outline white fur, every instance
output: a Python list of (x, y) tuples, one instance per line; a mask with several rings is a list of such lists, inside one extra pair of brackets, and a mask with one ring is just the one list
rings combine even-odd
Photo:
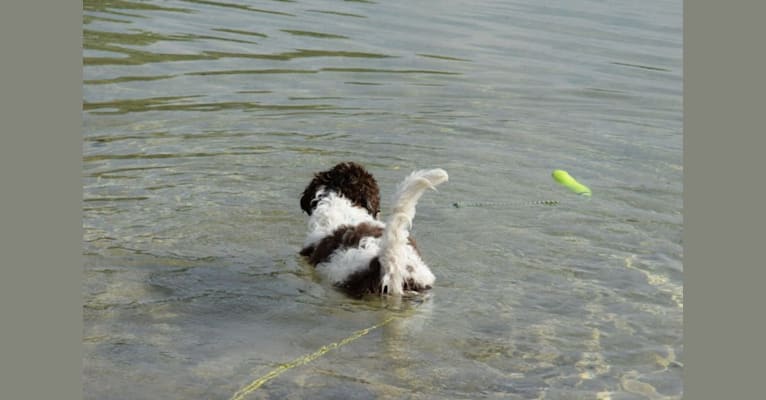
[(321, 198), (311, 215), (309, 222), (309, 231), (304, 244), (304, 247), (315, 243), (325, 237), (330, 235), (338, 228), (344, 225), (350, 225), (354, 226), (365, 222), (384, 227), (383, 223), (377, 220), (364, 209), (355, 206), (346, 198), (334, 192), (326, 192), (323, 188), (317, 191), (315, 198)]
[(358, 270), (366, 268), (370, 262), (378, 253), (380, 249), (379, 244), (381, 239), (377, 238), (369, 237), (361, 240), (358, 247), (336, 251), (327, 262), (321, 263), (317, 265), (317, 271), (323, 278), (334, 284), (338, 284), (342, 283), (352, 274)]
[[(407, 243), (409, 233), (415, 213), (415, 205), (426, 189), (434, 189), (438, 185), (448, 180), (448, 174), (442, 169), (416, 171), (411, 174), (400, 184), (394, 197), (394, 209), (382, 237), (380, 259), (383, 270), (382, 287), (386, 293), (397, 295), (403, 294), (403, 282), (410, 277), (428, 285), (432, 284), (435, 278), (428, 268)], [(407, 265), (413, 266), (414, 271), (410, 272), (406, 270)]]

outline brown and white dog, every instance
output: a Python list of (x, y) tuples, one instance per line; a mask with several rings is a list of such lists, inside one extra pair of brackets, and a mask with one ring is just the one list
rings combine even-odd
[(424, 191), (448, 180), (448, 174), (441, 169), (415, 171), (400, 183), (393, 200), (393, 211), (386, 224), (379, 220), (380, 206), (379, 189), (375, 178), (360, 165), (352, 162), (345, 162), (337, 165), (329, 170), (317, 173), (303, 192), (300, 202), (301, 208), (309, 215), (308, 234), (301, 252), (322, 277), (354, 297), (359, 297), (369, 294), (401, 295), (409, 291), (419, 292), (430, 289), (435, 281), (435, 277), (423, 260), (409, 232), (415, 213), (415, 205)]

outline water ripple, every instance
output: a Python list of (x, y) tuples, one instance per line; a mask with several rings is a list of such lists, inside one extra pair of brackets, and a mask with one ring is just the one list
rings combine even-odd
[(217, 7), (231, 8), (241, 10), (249, 11), (259, 13), (271, 14), (285, 16), (296, 16), (293, 14), (278, 11), (255, 8), (245, 5), (233, 3), (211, 1), (207, 0), (177, 0), (183, 2), (196, 4), (216, 6)]
[(94, 114), (112, 115), (138, 112), (161, 111), (199, 111), (241, 110), (266, 110), (299, 111), (353, 110), (355, 108), (341, 107), (331, 104), (263, 104), (255, 102), (237, 102), (231, 101), (190, 103), (177, 101), (184, 100), (202, 96), (178, 96), (176, 97), (163, 97), (143, 99), (118, 100), (102, 102), (83, 102), (83, 109)]
[(346, 36), (333, 34), (299, 30), (281, 29), (281, 31), (296, 36), (302, 36), (318, 38), (325, 39), (347, 39), (350, 37)]
[(117, 0), (102, 1), (100, 0), (83, 0), (83, 10), (89, 12), (101, 12), (133, 17), (143, 18), (145, 16), (134, 14), (130, 14), (117, 11), (115, 10), (159, 11), (172, 12), (191, 13), (192, 10), (185, 8), (165, 7), (141, 1)]

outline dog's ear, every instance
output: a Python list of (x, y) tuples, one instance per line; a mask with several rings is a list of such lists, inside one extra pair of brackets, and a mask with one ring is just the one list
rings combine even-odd
[(364, 195), (363, 206), (373, 217), (373, 218), (378, 219), (380, 211), (379, 204), (379, 194), (376, 185), (374, 188), (369, 190), (365, 191)]
[(357, 206), (366, 209), (370, 215), (376, 218), (379, 212), (380, 202), (380, 196), (378, 184), (373, 176), (365, 168), (358, 164), (351, 162), (342, 165), (343, 176), (347, 179), (341, 187), (339, 188), (346, 198), (350, 200)]
[(365, 209), (367, 209), (373, 217), (373, 218), (378, 219), (379, 210), (377, 210), (377, 208), (373, 203), (372, 205), (373, 202), (366, 198), (365, 203)]
[(315, 205), (314, 200), (316, 193), (317, 186), (314, 179), (306, 188), (302, 194), (300, 201), (300, 205), (303, 211), (307, 213), (309, 216), (311, 215)]

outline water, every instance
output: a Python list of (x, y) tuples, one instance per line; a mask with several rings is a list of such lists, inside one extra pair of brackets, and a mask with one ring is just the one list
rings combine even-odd
[[(267, 382), (246, 398), (354, 398), (653, 399), (682, 397), (682, 73), (681, 2), (672, 1), (481, 1), (465, 2), (345, 1), (84, 1), (83, 222), (85, 230), (83, 380), (85, 399), (225, 399), (277, 367), (395, 316), (394, 321)], [(443, 167), (451, 180), (420, 202), (413, 232), (438, 281), (429, 298), (397, 305), (351, 300), (319, 281), (297, 254), (307, 229), (297, 201), (312, 173), (348, 159), (364, 163), (381, 183), (385, 211), (396, 183), (414, 168)], [(592, 199), (578, 197), (551, 179), (553, 169), (565, 169), (593, 190)], [(453, 208), (455, 201), (503, 203), (497, 206)], [(553, 206), (532, 204), (543, 199), (561, 202)]]

